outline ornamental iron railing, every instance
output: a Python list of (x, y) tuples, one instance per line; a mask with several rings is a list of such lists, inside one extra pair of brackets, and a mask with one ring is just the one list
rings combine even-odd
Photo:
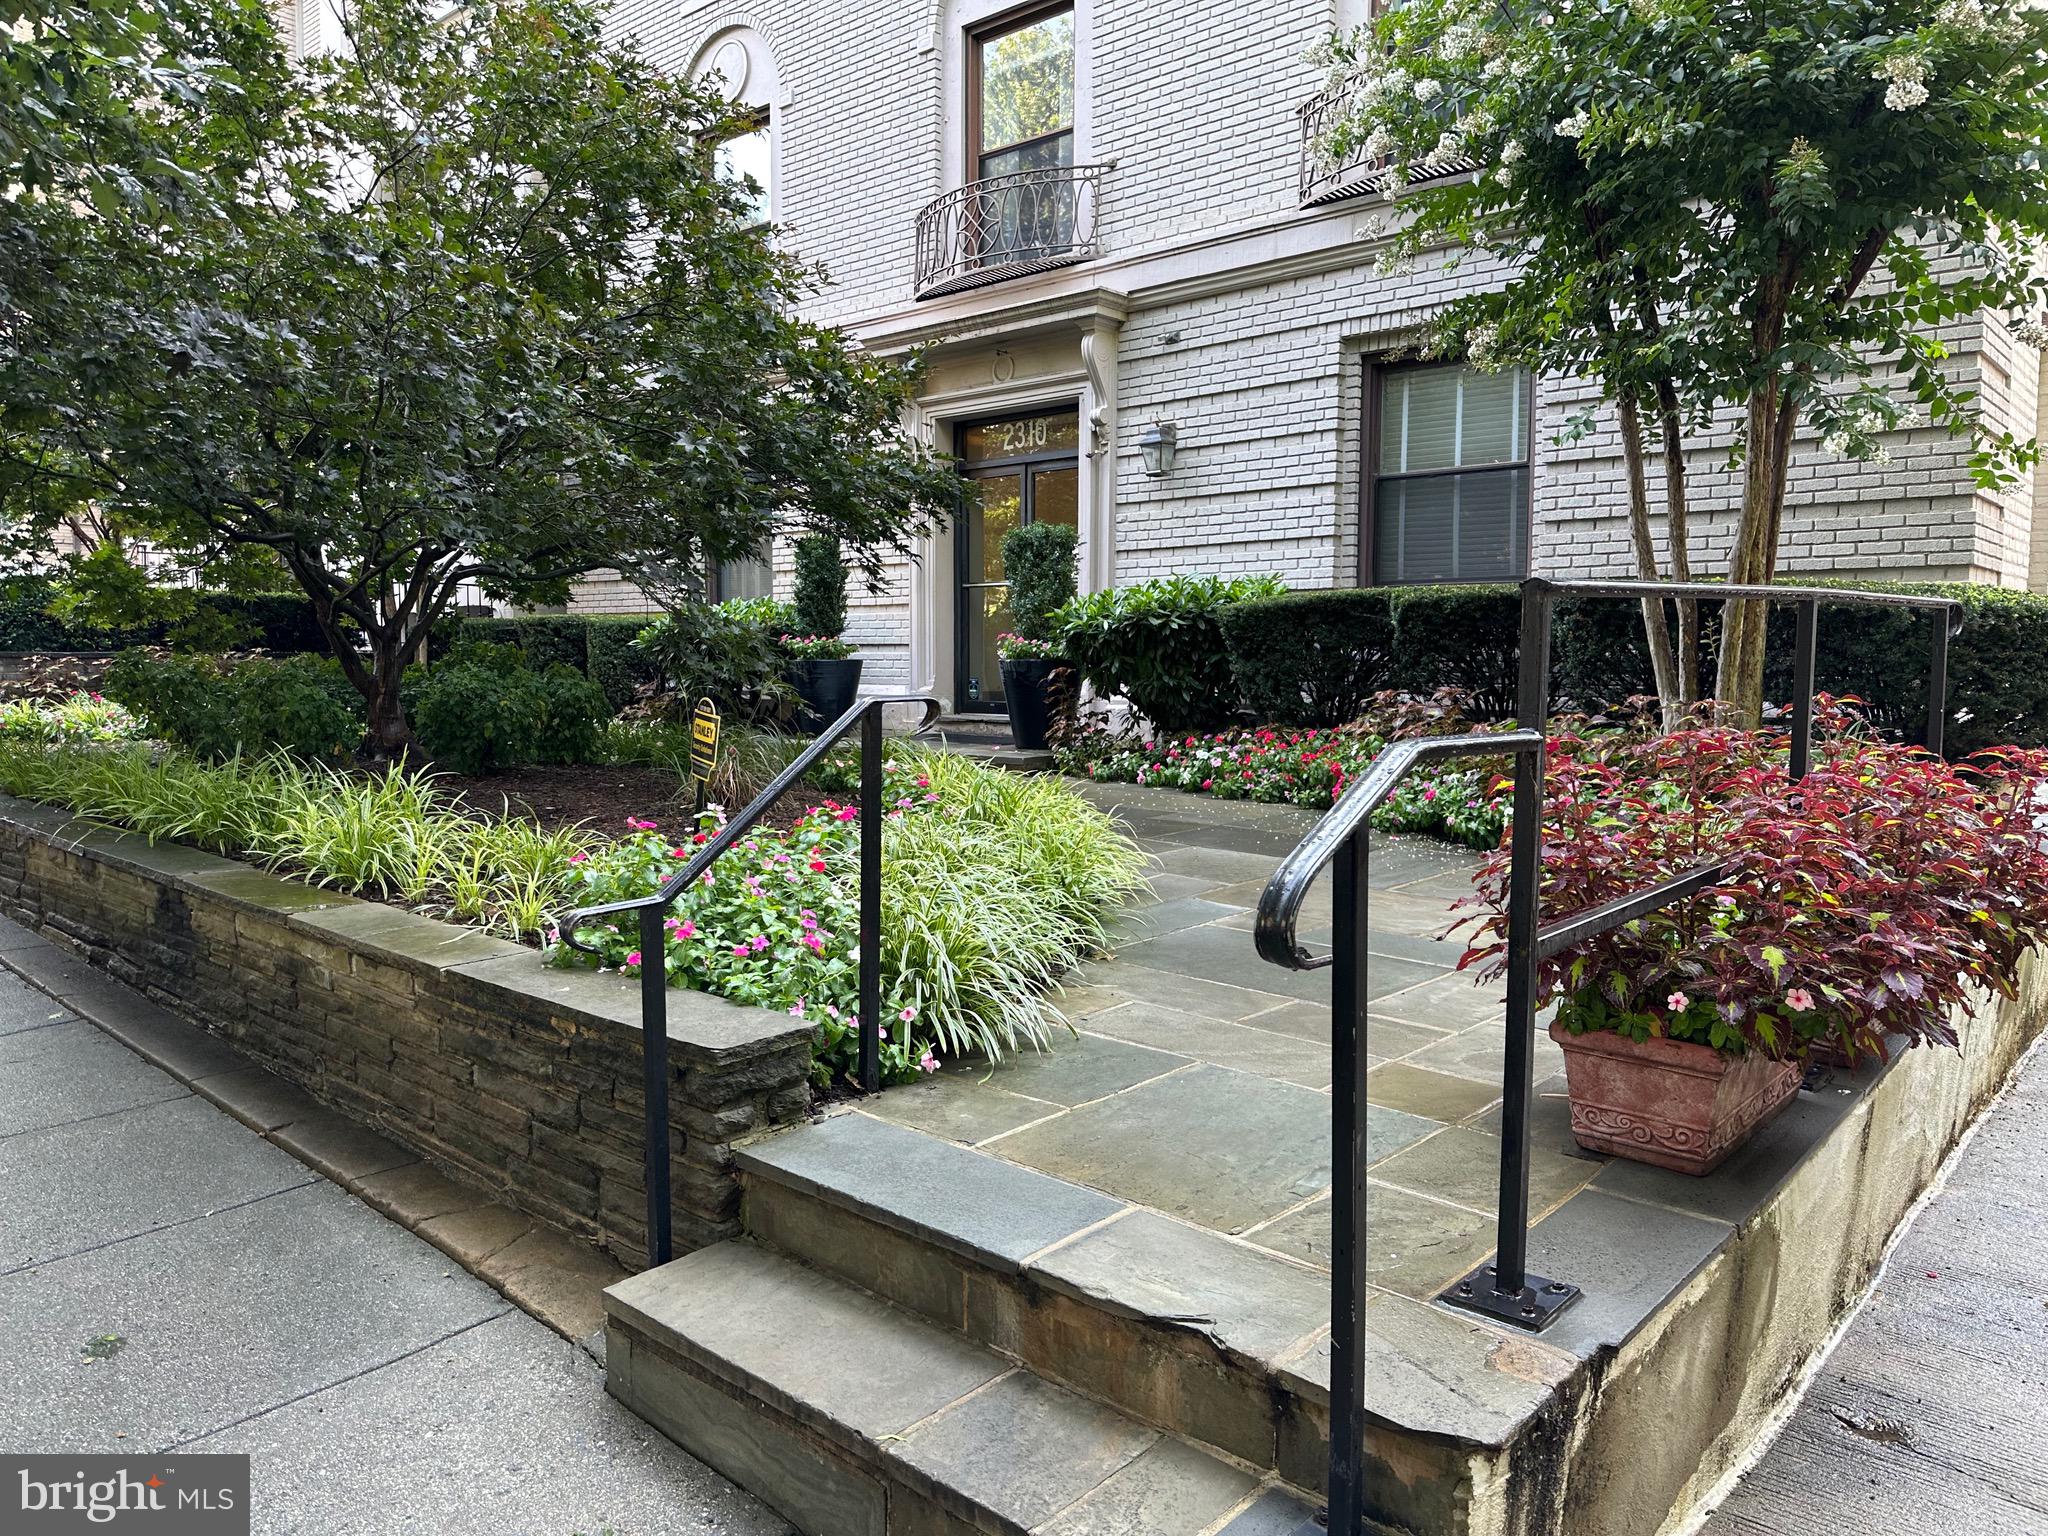
[[(1346, 100), (1353, 87), (1349, 80), (1339, 80), (1296, 107), (1299, 126), (1298, 201), (1304, 207), (1331, 203), (1355, 196), (1391, 192), (1406, 184), (1388, 155), (1369, 156), (1361, 142), (1339, 157), (1324, 150), (1330, 134), (1344, 113)], [(1419, 183), (1441, 180), (1478, 170), (1478, 162), (1463, 154), (1443, 156), (1414, 179)]]
[[(1333, 1139), (1329, 1531), (1363, 1531), (1366, 1333), (1368, 864), (1370, 815), (1414, 768), (1429, 760), (1513, 754), (1503, 1089), (1497, 1237), (1495, 1259), (1440, 1293), (1439, 1302), (1532, 1332), (1544, 1329), (1581, 1294), (1577, 1285), (1528, 1272), (1530, 1123), (1539, 964), (1545, 959), (1721, 882), (1739, 869), (1739, 858), (1715, 860), (1585, 911), (1541, 922), (1542, 848), (1540, 833), (1550, 695), (1550, 645), (1555, 606), (1560, 597), (1756, 599), (1797, 605), (1793, 708), (1787, 772), (1794, 782), (1805, 776), (1812, 762), (1816, 640), (1823, 605), (1917, 608), (1933, 613), (1925, 744), (1938, 755), (1944, 747), (1949, 640), (1960, 625), (1961, 605), (1952, 599), (1849, 590), (1700, 583), (1556, 582), (1533, 577), (1522, 585), (1517, 721), (1529, 728), (1397, 742), (1381, 752), (1276, 870), (1261, 895), (1253, 936), (1261, 958), (1292, 969), (1332, 969)], [(1309, 887), (1326, 866), (1331, 870), (1334, 923), (1331, 953), (1317, 956), (1298, 942), (1298, 913)]]
[(931, 202), (917, 219), (915, 292), (918, 299), (927, 299), (1093, 259), (1101, 251), (1097, 231), (1098, 192), (1104, 166), (1082, 165), (1025, 170), (976, 180)]

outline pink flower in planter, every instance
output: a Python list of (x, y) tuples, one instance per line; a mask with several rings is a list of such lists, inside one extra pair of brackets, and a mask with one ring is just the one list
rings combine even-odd
[(651, 820), (645, 820), (629, 816), (626, 820), (626, 825), (638, 831), (650, 831), (658, 829), (658, 823)]
[(769, 939), (764, 935), (757, 935), (750, 942), (748, 947), (754, 952), (759, 952), (765, 950), (769, 947)]
[(586, 853), (578, 852), (570, 857), (568, 862), (573, 865), (588, 861), (589, 855)]
[(802, 998), (788, 1008), (790, 1016), (801, 1018), (806, 1016), (806, 1003)]
[(901, 1010), (899, 1017), (902, 1022), (908, 1023), (914, 1020), (917, 1015), (917, 1009), (913, 1006), (906, 1006)]
[(750, 951), (746, 944), (742, 943), (731, 946), (731, 953), (737, 957), (746, 957)]
[(674, 930), (678, 938), (687, 940), (695, 937), (697, 933), (694, 923), (688, 920), (684, 920), (677, 923)]
[(836, 819), (843, 823), (856, 819), (858, 815), (858, 809), (853, 806), (844, 806), (837, 813)]
[(1666, 999), (1667, 1007), (1673, 1014), (1682, 1013), (1691, 1006), (1691, 1000), (1688, 994), (1682, 991), (1673, 991)]
[(940, 1070), (940, 1060), (927, 1049), (922, 1056), (918, 1064), (921, 1071), (927, 1074), (931, 1074)]
[(800, 942), (815, 953), (823, 953), (823, 940), (814, 932), (806, 932), (800, 937)]
[(1787, 992), (1785, 999), (1786, 1004), (1792, 1011), (1801, 1013), (1813, 1010), (1816, 1006), (1816, 1001), (1812, 993), (1807, 988), (1794, 988)]
[(821, 873), (826, 872), (827, 868), (825, 861), (818, 859), (814, 859), (809, 862), (809, 869), (815, 873)]
[(624, 965), (628, 967), (639, 967), (642, 962), (642, 953), (636, 949), (625, 957)]

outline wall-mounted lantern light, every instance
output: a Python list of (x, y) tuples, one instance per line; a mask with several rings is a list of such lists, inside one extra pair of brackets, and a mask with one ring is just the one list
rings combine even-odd
[(1172, 470), (1176, 447), (1176, 427), (1172, 421), (1148, 424), (1139, 435), (1138, 442), (1144, 472), (1147, 476), (1156, 478), (1168, 475)]

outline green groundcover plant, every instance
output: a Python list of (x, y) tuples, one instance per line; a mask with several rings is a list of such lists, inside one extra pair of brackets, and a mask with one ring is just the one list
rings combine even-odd
[[(955, 756), (910, 747), (893, 752), (886, 763), (882, 928), (884, 1080), (901, 1082), (938, 1069), (944, 1056), (999, 1055), (1027, 1046), (1042, 1048), (1063, 1021), (1046, 993), (1063, 972), (1104, 945), (1104, 917), (1141, 884), (1139, 851), (1111, 821), (1058, 782), (1000, 773)], [(826, 799), (786, 829), (757, 828), (678, 899), (668, 915), (663, 966), (669, 982), (787, 1011), (816, 1029), (816, 1077), (824, 1084), (851, 1072), (858, 1049), (857, 877), (860, 828), (857, 807)], [(715, 810), (685, 833), (636, 817), (622, 841), (579, 859), (578, 906), (627, 899), (652, 891), (724, 823)], [(637, 974), (645, 963), (634, 924), (598, 923), (577, 930), (580, 941), (597, 947), (603, 964)], [(589, 958), (564, 945), (552, 952), (560, 965), (590, 964)]]

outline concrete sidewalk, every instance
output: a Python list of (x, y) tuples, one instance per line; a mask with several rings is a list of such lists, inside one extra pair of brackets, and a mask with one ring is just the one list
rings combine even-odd
[(2048, 1185), (2042, 1176), (2043, 1149), (2048, 1147), (2048, 1050), (2036, 1050), (1948, 1174), (1945, 1185), (1906, 1229), (1874, 1289), (1780, 1435), (1706, 1523), (1700, 1536), (1920, 1536), (1935, 1530), (1981, 1536), (2038, 1536), (2048, 1529)]
[(389, 1221), (12, 974), (0, 972), (0, 1351), (9, 1379), (0, 1399), (0, 1449), (9, 1452), (243, 1452), (252, 1456), (253, 1530), (314, 1536), (417, 1531), (442, 1536), (769, 1536), (788, 1527), (605, 1396), (601, 1366), (427, 1243)]

